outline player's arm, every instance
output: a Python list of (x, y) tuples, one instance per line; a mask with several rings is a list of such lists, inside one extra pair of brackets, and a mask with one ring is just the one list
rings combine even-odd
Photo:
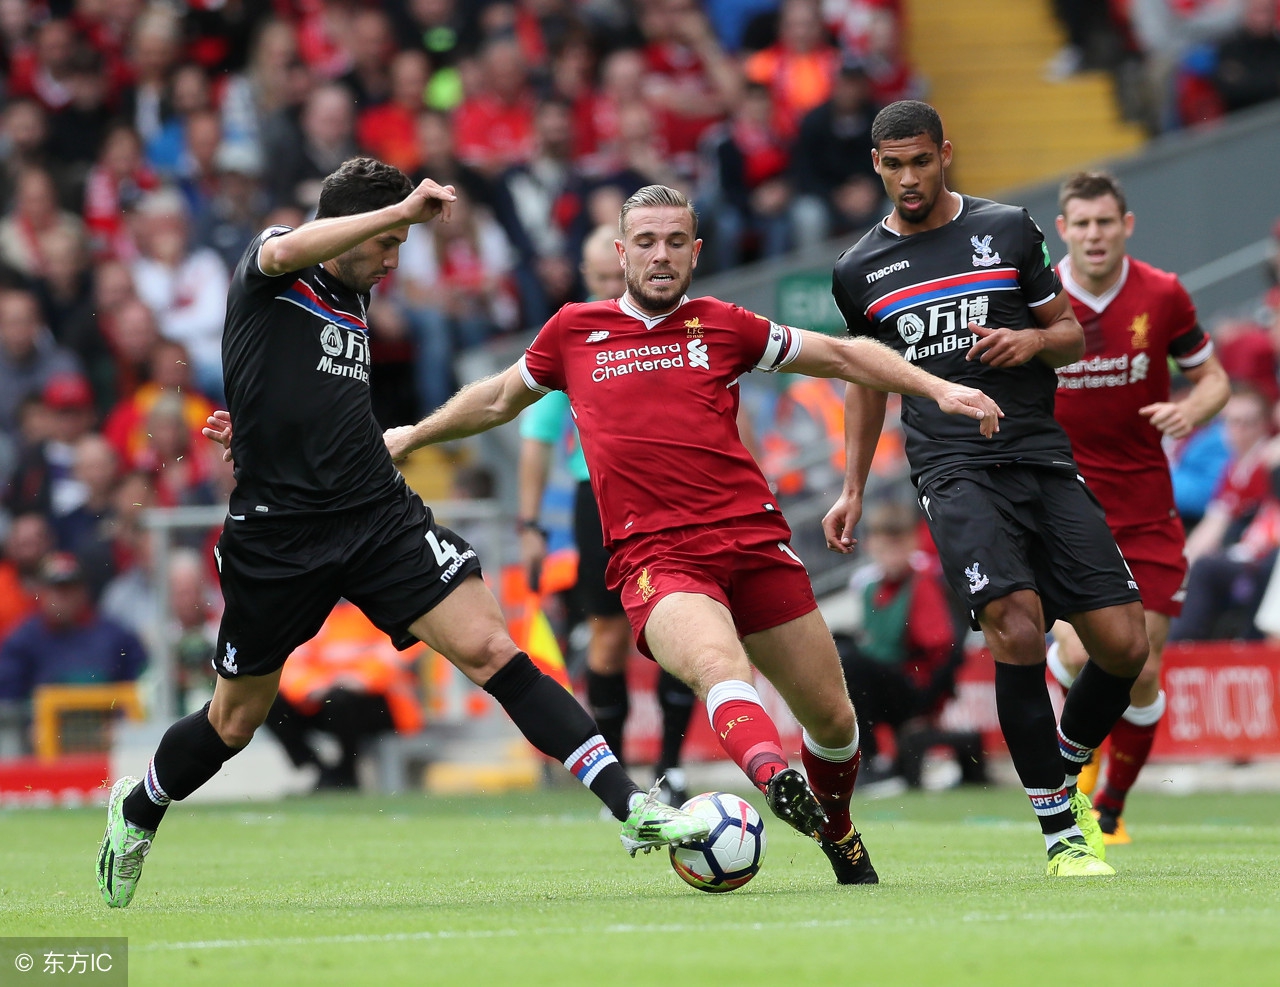
[(441, 186), (428, 179), (423, 181), (402, 201), (377, 210), (351, 215), (314, 220), (287, 233), (267, 239), (259, 249), (259, 266), (263, 273), (272, 277), (303, 269), (334, 258), (367, 240), (397, 228), (428, 221), (441, 214), (446, 222), (450, 215), (450, 204), (456, 199), (453, 186)]
[(1139, 413), (1148, 418), (1152, 425), (1171, 438), (1181, 439), (1216, 415), (1225, 405), (1230, 396), (1230, 383), (1227, 373), (1216, 356), (1211, 355), (1198, 366), (1183, 368), (1183, 373), (1194, 385), (1182, 400), (1175, 402), (1155, 402), (1139, 409)]
[(1035, 358), (1055, 368), (1075, 362), (1084, 355), (1084, 332), (1075, 316), (1065, 291), (1060, 291), (1055, 297), (1031, 310), (1038, 327), (1015, 330), (1007, 328), (990, 328), (971, 322), (968, 327), (978, 338), (966, 355), (966, 360), (978, 360), (990, 366), (1003, 368), (1020, 366)]
[(846, 457), (846, 472), (841, 495), (823, 519), (822, 525), (827, 547), (843, 554), (851, 553), (857, 543), (852, 534), (863, 512), (863, 493), (883, 424), (887, 401), (887, 393), (861, 384), (849, 383), (846, 388), (844, 403), (844, 434)]
[(866, 337), (837, 338), (802, 329), (800, 350), (786, 366), (786, 370), (816, 377), (838, 378), (881, 391), (889, 391), (932, 399), (947, 414), (960, 414), (979, 420), (981, 433), (988, 437), (999, 429), (998, 420), (1003, 414), (995, 402), (980, 390), (944, 380), (910, 363), (884, 344)]
[(457, 393), (444, 405), (416, 424), (389, 429), (384, 434), (384, 440), (393, 460), (401, 460), (415, 449), (425, 445), (454, 440), (483, 432), (508, 422), (543, 395), (527, 386), (518, 362), (499, 374), (469, 384)]

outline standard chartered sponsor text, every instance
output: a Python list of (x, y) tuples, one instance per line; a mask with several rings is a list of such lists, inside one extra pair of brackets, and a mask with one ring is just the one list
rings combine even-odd
[(681, 367), (685, 366), (683, 353), (679, 342), (666, 345), (647, 345), (617, 350), (600, 350), (596, 355), (597, 366), (592, 375), (593, 381), (599, 382), (631, 373)]

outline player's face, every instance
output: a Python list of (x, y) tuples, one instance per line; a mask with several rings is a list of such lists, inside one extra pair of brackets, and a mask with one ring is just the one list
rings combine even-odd
[(333, 260), (332, 265), (339, 279), (349, 288), (359, 293), (368, 293), (373, 286), (386, 278), (398, 265), (398, 250), (408, 236), (408, 226), (396, 228), (365, 241)]
[(639, 309), (655, 314), (665, 313), (673, 309), (690, 285), (702, 242), (693, 236), (693, 220), (688, 209), (674, 206), (637, 207), (628, 213), (624, 239), (615, 243), (623, 264), (623, 270), (628, 293)]
[(925, 224), (945, 190), (944, 169), (951, 163), (952, 147), (949, 141), (944, 141), (940, 148), (926, 133), (905, 139), (883, 141), (878, 148), (872, 150), (873, 166), (882, 179), (887, 194), (902, 222), (909, 226)]
[(1067, 246), (1072, 270), (1077, 276), (1092, 282), (1108, 281), (1116, 273), (1125, 254), (1126, 241), (1133, 231), (1134, 218), (1132, 213), (1122, 213), (1118, 202), (1114, 196), (1107, 194), (1092, 199), (1072, 198), (1065, 205), (1063, 214), (1057, 217), (1056, 224), (1059, 235)]

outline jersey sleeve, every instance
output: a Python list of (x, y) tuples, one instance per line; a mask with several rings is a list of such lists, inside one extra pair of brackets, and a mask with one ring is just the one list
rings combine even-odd
[(1170, 331), (1168, 351), (1180, 368), (1187, 370), (1201, 365), (1213, 355), (1214, 347), (1212, 339), (1200, 325), (1192, 300), (1180, 282), (1173, 280), (1168, 314)]
[(562, 346), (564, 327), (564, 312), (572, 306), (565, 306), (547, 321), (519, 360), (520, 372), (525, 383), (531, 390), (544, 394), (554, 390), (565, 390), (566, 386), (564, 370)]
[(1048, 248), (1042, 232), (1027, 210), (1022, 208), (1022, 232), (1023, 252), (1019, 270), (1019, 285), (1029, 307), (1036, 308), (1051, 301), (1064, 289), (1052, 264)]
[(773, 322), (765, 317), (736, 306), (728, 306), (738, 321), (738, 338), (742, 341), (741, 356), (744, 369), (777, 372), (792, 362), (800, 352), (802, 335), (799, 329)]
[(260, 268), (260, 249), (268, 239), (291, 232), (291, 227), (279, 225), (267, 228), (258, 234), (247, 247), (237, 270), (237, 275), (248, 293), (268, 293), (273, 295), (279, 291), (282, 284), (296, 280), (298, 272), (289, 272), (276, 276), (267, 275)]
[(866, 316), (848, 290), (840, 274), (839, 265), (833, 270), (832, 291), (833, 299), (845, 322), (847, 333), (851, 336), (874, 336), (874, 326)]
[(565, 430), (566, 419), (570, 410), (568, 396), (562, 392), (557, 391), (548, 394), (530, 406), (520, 415), (519, 432), (522, 438), (532, 439), (551, 446), (558, 443)]

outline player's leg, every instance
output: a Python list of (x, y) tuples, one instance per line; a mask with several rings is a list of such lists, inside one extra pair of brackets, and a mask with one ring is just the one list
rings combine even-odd
[[(561, 762), (624, 823), (623, 844), (631, 852), (706, 835), (706, 824), (692, 816), (658, 803), (651, 793), (646, 795), (626, 772), (589, 715), (563, 687), (540, 669), (517, 647), (507, 631), (499, 605), (476, 571), (457, 574), (461, 581), (408, 626), (408, 631), (453, 662), (467, 677), (495, 698), (532, 745), (545, 755)], [(437, 527), (436, 531), (450, 535), (447, 529)]]
[(1168, 637), (1170, 617), (1149, 610), (1144, 612), (1149, 648), (1148, 657), (1130, 692), (1131, 703), (1111, 730), (1107, 774), (1102, 790), (1092, 799), (1099, 814), (1099, 824), (1108, 842), (1129, 842), (1127, 834), (1123, 832), (1121, 817), (1127, 796), (1149, 756), (1158, 726), (1166, 707), (1165, 695), (1160, 688), (1162, 654)]
[[(1088, 659), (1088, 654), (1071, 624), (1064, 620), (1056, 620), (1052, 627), (1052, 638), (1047, 651), (1047, 668), (1065, 695)], [(1092, 797), (1096, 787), (1103, 759), (1103, 749), (1099, 747), (1092, 758), (1079, 768), (1077, 779), (1078, 790)]]
[(844, 675), (831, 633), (817, 609), (779, 625), (747, 635), (743, 641), (755, 666), (777, 689), (803, 728), (801, 757), (810, 784), (827, 817), (818, 839), (841, 884), (878, 884), (878, 878), (858, 832), (851, 819), (849, 808), (860, 764), (858, 723), (845, 686)]

